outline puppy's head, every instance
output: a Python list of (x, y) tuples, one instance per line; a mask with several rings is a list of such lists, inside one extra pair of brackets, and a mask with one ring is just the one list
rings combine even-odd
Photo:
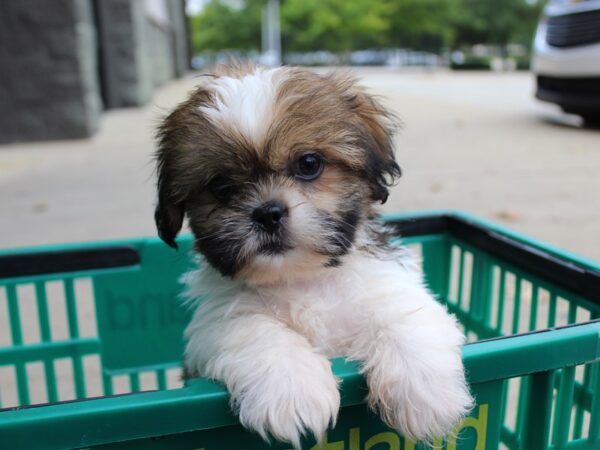
[(195, 245), (213, 267), (225, 275), (253, 284), (273, 283), (298, 278), (308, 273), (343, 264), (343, 256), (350, 252), (365, 220), (373, 216), (373, 204), (387, 200), (388, 187), (401, 172), (393, 155), (390, 115), (348, 76), (322, 75), (296, 68), (265, 69), (250, 67), (225, 67), (206, 79), (187, 101), (180, 105), (166, 118), (159, 131), (158, 170), (158, 204), (155, 217), (160, 237), (171, 246), (176, 247), (175, 239), (186, 215), (195, 238)]

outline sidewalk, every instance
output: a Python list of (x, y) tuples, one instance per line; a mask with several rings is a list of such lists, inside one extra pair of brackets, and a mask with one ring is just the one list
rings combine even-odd
[[(536, 103), (532, 98), (532, 78), (527, 74), (460, 73), (402, 73), (370, 67), (359, 72), (366, 84), (403, 118), (404, 127), (398, 138), (398, 159), (404, 175), (385, 206), (386, 211), (404, 211), (437, 208), (457, 208), (494, 220), (538, 238), (588, 257), (600, 259), (600, 131), (579, 129), (573, 125), (577, 120), (563, 116), (550, 107)], [(152, 155), (154, 151), (154, 129), (160, 118), (192, 90), (196, 80), (191, 77), (165, 85), (157, 94), (152, 104), (143, 108), (110, 111), (103, 115), (100, 131), (93, 139), (0, 146), (0, 248), (140, 236), (154, 236), (153, 210), (155, 193)]]

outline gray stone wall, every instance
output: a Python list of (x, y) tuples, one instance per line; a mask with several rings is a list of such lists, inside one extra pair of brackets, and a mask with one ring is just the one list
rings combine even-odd
[(105, 107), (110, 108), (139, 105), (143, 102), (138, 81), (140, 77), (138, 59), (136, 48), (137, 39), (135, 26), (131, 26), (135, 19), (133, 4), (131, 0), (99, 0), (97, 4), (98, 23), (99, 27), (98, 31), (100, 42), (100, 50), (103, 62), (102, 67), (102, 75), (105, 94)]
[(185, 0), (169, 0), (168, 2), (172, 24), (172, 28), (173, 32), (172, 37), (173, 51), (175, 67), (175, 75), (179, 77), (186, 73), (190, 67), (190, 61), (191, 57), (190, 53), (188, 35), (188, 26), (187, 19), (184, 12), (185, 8)]
[(140, 71), (143, 75), (140, 79), (141, 89), (145, 96), (144, 101), (147, 101), (155, 87), (174, 77), (175, 77), (174, 60), (172, 45), (172, 37), (171, 22), (163, 24), (154, 21), (146, 15), (144, 11), (140, 11), (136, 16), (138, 20), (136, 24), (137, 26), (138, 39), (140, 43), (138, 47), (138, 59), (140, 66)]
[(104, 71), (107, 107), (111, 108), (129, 106), (141, 105), (149, 101), (156, 87), (166, 81), (182, 74), (187, 70), (187, 43), (185, 31), (185, 19), (182, 0), (165, 0), (169, 16), (167, 23), (158, 23), (148, 15), (143, 0), (98, 0), (98, 9), (102, 52), (104, 60)]
[[(183, 0), (171, 0), (148, 2), (144, 0), (0, 0), (0, 142), (89, 137), (98, 127), (101, 109), (141, 105), (148, 102), (157, 86), (185, 72), (188, 67), (188, 51)], [(160, 9), (159, 20), (147, 11), (149, 2)]]
[(97, 130), (100, 110), (99, 83), (97, 73), (96, 40), (91, 3), (87, 0), (1, 0), (0, 5), (0, 118), (0, 142), (6, 142), (85, 137)]

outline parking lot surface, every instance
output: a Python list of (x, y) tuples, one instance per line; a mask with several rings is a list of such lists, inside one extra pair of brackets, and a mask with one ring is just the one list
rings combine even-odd
[[(444, 71), (402, 71), (385, 68), (369, 68), (355, 71), (364, 84), (401, 118), (403, 125), (397, 139), (397, 156), (404, 174), (383, 210), (388, 211), (410, 211), (442, 208), (460, 209), (501, 223), (539, 239), (600, 261), (600, 130), (581, 128), (577, 117), (564, 115), (553, 107), (533, 100), (533, 77), (527, 73), (455, 73)], [(143, 108), (113, 110), (104, 114), (99, 133), (90, 139), (0, 146), (0, 248), (155, 235), (153, 213), (155, 193), (152, 155), (154, 151), (154, 130), (161, 117), (185, 97), (199, 80), (191, 76), (163, 85), (151, 104)]]

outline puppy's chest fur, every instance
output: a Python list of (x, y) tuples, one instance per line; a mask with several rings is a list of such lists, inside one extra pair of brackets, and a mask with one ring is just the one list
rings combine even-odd
[(264, 300), (264, 307), (275, 317), (293, 330), (306, 337), (312, 345), (322, 353), (330, 357), (341, 356), (346, 353), (347, 347), (357, 329), (360, 328), (360, 306), (362, 301), (368, 301), (368, 293), (365, 286), (354, 274), (347, 270), (340, 270), (341, 273), (315, 280), (300, 282), (294, 285), (272, 291), (261, 292), (261, 296)]
[[(347, 355), (350, 343), (372, 322), (366, 311), (376, 309), (377, 302), (393, 293), (399, 293), (407, 286), (421, 283), (421, 275), (414, 258), (406, 253), (400, 252), (383, 259), (357, 249), (345, 258), (343, 266), (334, 268), (325, 268), (313, 277), (280, 286), (223, 289), (223, 279), (208, 266), (187, 279), (188, 297), (204, 296), (207, 300), (199, 306), (193, 322), (197, 326), (202, 322), (208, 323), (221, 315), (227, 316), (260, 314), (268, 316), (305, 337), (316, 350), (330, 358)], [(210, 287), (219, 283), (220, 287), (211, 292)], [(412, 308), (407, 301), (406, 309)]]

